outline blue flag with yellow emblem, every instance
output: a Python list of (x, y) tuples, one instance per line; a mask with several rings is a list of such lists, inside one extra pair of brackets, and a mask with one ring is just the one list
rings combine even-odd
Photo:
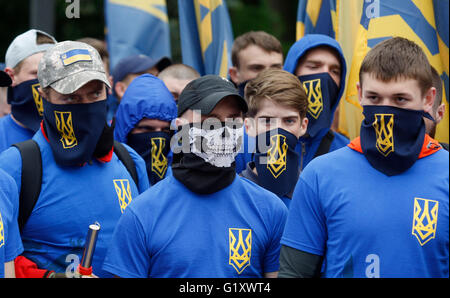
[(178, 4), (181, 44), (182, 56), (183, 63), (196, 69), (201, 75), (214, 74), (226, 77), (231, 63), (231, 49), (233, 42), (233, 32), (225, 0), (178, 0)]
[(298, 40), (306, 34), (323, 34), (335, 38), (336, 34), (335, 24), (336, 14), (336, 0), (299, 0), (297, 15), (297, 19), (296, 40)]
[(110, 60), (110, 70), (114, 69), (115, 65), (123, 58), (133, 55), (144, 54), (155, 60), (159, 60), (162, 57), (171, 57), (170, 40), (170, 35), (167, 11), (166, 0), (105, 0), (105, 20), (107, 28), (107, 41)]
[[(439, 73), (443, 81), (444, 88), (443, 101), (446, 105), (446, 114), (437, 128), (435, 139), (448, 143), (449, 139), (448, 94), (449, 83), (448, 76), (449, 72), (448, 21), (449, 1), (431, 0), (375, 0), (369, 1), (365, 0), (363, 4), (360, 21), (355, 40), (345, 99), (346, 127), (351, 138), (356, 137), (359, 133), (360, 124), (363, 118), (362, 109), (359, 105), (356, 84), (359, 79), (359, 69), (363, 59), (369, 50), (383, 40), (396, 36), (404, 37), (417, 43), (424, 51), (430, 63)], [(340, 20), (345, 16), (339, 16)]]

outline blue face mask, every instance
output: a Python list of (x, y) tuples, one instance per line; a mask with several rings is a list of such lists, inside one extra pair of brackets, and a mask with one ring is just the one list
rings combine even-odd
[(339, 88), (335, 82), (328, 73), (320, 73), (316, 74), (304, 75), (298, 77), (305, 89), (308, 100), (308, 109), (307, 113), (308, 123), (307, 133), (310, 137), (314, 138), (318, 133), (324, 129), (329, 129), (333, 120), (334, 113), (332, 110), (336, 103), (339, 90)]
[(16, 119), (34, 132), (35, 132), (39, 129), (43, 114), (43, 100), (38, 91), (39, 85), (38, 79), (33, 79), (21, 83), (14, 87), (8, 87), (8, 103), (11, 104), (11, 112), (15, 119)]
[(106, 100), (103, 100), (87, 104), (53, 104), (44, 99), (44, 114), (43, 118), (45, 131), (49, 141), (56, 163), (63, 166), (79, 166), (93, 159), (96, 148), (100, 138), (107, 125), (106, 123), (107, 105)]
[(151, 185), (153, 185), (161, 180), (165, 177), (168, 168), (170, 164), (169, 156), (171, 134), (164, 132), (149, 132), (145, 133), (129, 134), (127, 144), (131, 147), (143, 158), (146, 163), (147, 172)]
[[(256, 140), (256, 152), (254, 155), (254, 161), (258, 176), (258, 184), (268, 190), (282, 197), (292, 193), (298, 179), (299, 173), (299, 155), (295, 150), (298, 140), (296, 136), (283, 129), (279, 128), (257, 135)], [(266, 145), (264, 149), (259, 147)]]
[(432, 118), (429, 114), (421, 111), (405, 109), (389, 106), (363, 106), (363, 113), (365, 117), (361, 125), (361, 129), (360, 134), (362, 151), (366, 158), (373, 167), (379, 171), (389, 176), (400, 174), (410, 168), (417, 160), (424, 142), (425, 132), (425, 125), (422, 117)]

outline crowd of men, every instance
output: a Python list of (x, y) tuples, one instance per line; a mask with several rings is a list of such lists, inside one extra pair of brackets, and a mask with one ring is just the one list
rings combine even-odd
[[(442, 81), (420, 47), (408, 39), (396, 37), (380, 42), (364, 57), (359, 74), (358, 95), (364, 116), (359, 137), (350, 141), (335, 125), (347, 75), (345, 57), (337, 41), (325, 35), (315, 34), (306, 35), (291, 46), (285, 59), (279, 39), (263, 31), (251, 31), (236, 38), (232, 48), (232, 66), (229, 70), (229, 79), (214, 75), (201, 75), (193, 68), (165, 57), (155, 60), (143, 55), (126, 56), (110, 71), (108, 54), (104, 42), (90, 38), (59, 42), (46, 32), (32, 29), (16, 37), (6, 51), (4, 71), (0, 71), (0, 166), (0, 277), (25, 277), (52, 278), (77, 276), (138, 278), (159, 277), (189, 278), (282, 277), (449, 277), (449, 165), (448, 144), (441, 144), (434, 139), (436, 127), (446, 111), (442, 99)], [(88, 227), (94, 222), (100, 227), (90, 269), (77, 265), (83, 254)]]

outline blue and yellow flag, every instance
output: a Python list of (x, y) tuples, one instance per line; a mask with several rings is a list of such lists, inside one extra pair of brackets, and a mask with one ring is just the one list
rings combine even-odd
[(336, 0), (299, 0), (297, 15), (296, 40), (298, 40), (306, 34), (323, 34), (335, 38), (336, 34)]
[(107, 29), (107, 41), (110, 58), (110, 70), (114, 69), (114, 67), (121, 59), (131, 55), (144, 54), (157, 61), (162, 57), (171, 57), (170, 42), (170, 35), (166, 4), (166, 0), (105, 0), (105, 18)]
[(225, 0), (178, 0), (178, 5), (181, 43), (182, 57), (183, 63), (196, 69), (201, 75), (214, 74), (227, 77), (228, 70), (231, 65), (231, 49), (233, 42), (233, 35), (232, 28)]
[[(351, 139), (359, 135), (360, 124), (363, 118), (362, 109), (359, 104), (356, 85), (359, 80), (359, 69), (363, 59), (369, 50), (383, 40), (396, 36), (400, 36), (413, 41), (422, 47), (431, 65), (437, 70), (444, 82), (444, 101), (446, 105), (446, 113), (444, 118), (438, 126), (435, 138), (442, 142), (449, 142), (448, 93), (449, 56), (448, 39), (448, 17), (449, 1), (429, 0), (377, 0), (369, 1), (365, 0), (363, 4), (359, 26), (355, 40), (345, 99), (342, 101), (345, 107), (343, 112), (345, 116), (345, 122), (342, 123), (343, 117), (340, 118), (341, 122), (339, 128), (346, 131)], [(346, 17), (342, 14), (339, 19)]]

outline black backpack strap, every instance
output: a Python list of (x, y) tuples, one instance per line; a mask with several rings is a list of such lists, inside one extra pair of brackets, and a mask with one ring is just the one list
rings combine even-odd
[(42, 177), (42, 162), (41, 153), (38, 144), (32, 139), (11, 145), (17, 147), (21, 155), (22, 162), (21, 186), (19, 200), (19, 210), (18, 221), (20, 230), (22, 230), (33, 210), (41, 191)]
[(332, 130), (329, 130), (326, 135), (322, 138), (321, 142), (314, 156), (314, 158), (324, 154), (328, 153), (335, 135), (334, 134)]
[(136, 169), (135, 164), (128, 151), (121, 143), (115, 140), (114, 141), (114, 152), (125, 166), (137, 186), (139, 185), (138, 180), (137, 172)]

